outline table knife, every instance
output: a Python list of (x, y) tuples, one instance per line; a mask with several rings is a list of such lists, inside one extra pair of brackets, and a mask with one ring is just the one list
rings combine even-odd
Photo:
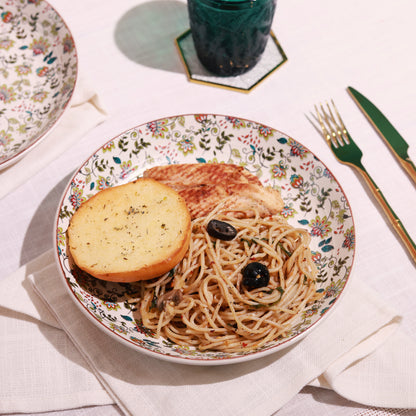
[(384, 140), (391, 150), (403, 168), (414, 182), (416, 183), (416, 167), (408, 155), (408, 150), (409, 146), (408, 144), (389, 121), (375, 105), (363, 95), (352, 87), (348, 87), (347, 90), (350, 94), (355, 102), (373, 126), (378, 133)]

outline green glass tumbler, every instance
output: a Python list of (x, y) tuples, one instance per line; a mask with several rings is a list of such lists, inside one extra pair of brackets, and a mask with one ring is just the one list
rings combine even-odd
[(192, 36), (197, 55), (204, 67), (214, 74), (222, 76), (235, 76), (243, 73), (254, 67), (261, 57), (268, 41), (276, 5), (276, 0), (188, 0), (188, 9)]

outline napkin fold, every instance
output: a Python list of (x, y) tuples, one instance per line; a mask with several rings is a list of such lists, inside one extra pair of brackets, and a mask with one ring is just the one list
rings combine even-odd
[(69, 108), (65, 112), (53, 131), (23, 157), (14, 164), (4, 170), (0, 171), (0, 199), (18, 187), (70, 147), (91, 129), (106, 119), (106, 113), (100, 103), (98, 95), (91, 87), (86, 79), (80, 78), (77, 83)]
[(346, 291), (332, 312), (305, 338), (292, 346), (271, 355), (244, 363), (212, 367), (181, 365), (153, 358), (132, 349), (108, 336), (85, 316), (68, 294), (54, 260), (53, 252), (49, 251), (0, 282), (1, 297), (0, 302), (0, 373), (4, 375), (0, 380), (0, 412), (48, 411), (90, 405), (116, 403), (125, 414), (138, 415), (222, 415), (270, 415), (277, 411), (306, 385), (310, 384), (333, 389), (346, 398), (370, 406), (405, 408), (416, 408), (416, 343), (398, 329), (401, 319), (393, 309), (381, 302), (371, 290), (356, 277), (351, 280)]

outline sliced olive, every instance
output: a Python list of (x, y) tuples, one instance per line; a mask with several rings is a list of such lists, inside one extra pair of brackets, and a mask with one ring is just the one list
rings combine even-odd
[(270, 278), (269, 272), (267, 268), (264, 264), (257, 262), (252, 262), (247, 265), (242, 271), (243, 277), (242, 284), (249, 290), (253, 289), (267, 286), (269, 282)]
[(231, 225), (225, 222), (214, 219), (208, 222), (207, 229), (208, 234), (212, 237), (227, 241), (234, 239), (237, 234), (237, 230)]

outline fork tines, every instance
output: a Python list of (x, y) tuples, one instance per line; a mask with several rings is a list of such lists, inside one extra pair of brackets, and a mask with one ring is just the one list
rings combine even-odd
[(325, 110), (324, 106), (320, 103), (319, 109), (315, 104), (315, 109), (317, 116), (317, 118), (314, 114), (314, 117), (319, 123), (321, 127), (323, 134), (329, 145), (333, 144), (332, 145), (336, 147), (341, 146), (349, 143), (348, 133), (343, 121), (337, 109), (333, 100), (331, 100), (332, 105), (337, 119), (336, 119), (332, 110), (329, 104), (327, 102), (326, 105), (327, 109)]

